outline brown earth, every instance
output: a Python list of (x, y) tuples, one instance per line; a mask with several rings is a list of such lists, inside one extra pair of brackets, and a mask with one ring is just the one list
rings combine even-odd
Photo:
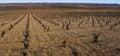
[[(82, 9), (64, 8), (48, 8), (40, 9), (42, 8), (32, 9), (33, 8), (29, 9), (28, 8), (26, 9), (19, 9), (5, 10), (4, 16), (3, 14), (0, 14), (0, 17), (5, 18), (3, 22), (0, 22), (0, 56), (119, 56), (120, 54), (120, 30), (120, 10), (109, 9), (103, 10), (96, 9), (92, 10), (88, 9), (87, 10)], [(92, 34), (96, 34), (99, 33), (101, 34), (98, 37), (97, 41), (93, 42), (94, 38), (94, 35)]]

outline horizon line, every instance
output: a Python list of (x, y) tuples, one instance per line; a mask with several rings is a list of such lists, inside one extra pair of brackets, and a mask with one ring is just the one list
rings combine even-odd
[[(80, 3), (80, 2), (9, 2), (11, 3), (8, 2), (6, 3), (0, 3), (1, 4), (5, 4), (18, 3), (76, 3), (76, 4)], [(120, 6), (120, 3), (88, 3), (86, 2), (82, 3), (82, 1), (81, 4), (119, 4)]]

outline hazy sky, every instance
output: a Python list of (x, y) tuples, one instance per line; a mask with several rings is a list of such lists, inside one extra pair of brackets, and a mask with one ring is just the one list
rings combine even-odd
[(120, 0), (0, 0), (0, 3), (27, 3), (31, 2), (35, 3), (42, 2), (47, 2), (60, 3), (64, 2), (65, 3), (116, 3), (120, 4)]

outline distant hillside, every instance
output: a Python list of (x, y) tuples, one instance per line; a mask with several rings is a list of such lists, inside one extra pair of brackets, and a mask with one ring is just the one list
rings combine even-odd
[(73, 6), (77, 7), (86, 6), (96, 6), (103, 7), (104, 6), (105, 7), (110, 6), (108, 7), (116, 6), (120, 6), (119, 4), (102, 4), (88, 3), (2, 3), (4, 4), (0, 4), (0, 6)]
[(120, 4), (103, 4), (89, 3), (3, 3), (1, 4), (0, 5), (0, 9), (10, 8), (8, 9), (13, 8), (19, 8), (32, 7), (42, 8), (45, 7), (43, 8), (52, 7), (68, 7), (72, 8), (70, 7), (75, 8), (84, 7), (88, 8), (86, 7), (109, 7), (120, 8)]

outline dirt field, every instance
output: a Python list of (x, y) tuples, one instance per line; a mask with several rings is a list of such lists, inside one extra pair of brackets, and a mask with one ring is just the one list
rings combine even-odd
[(36, 8), (32, 9), (16, 9), (6, 10), (2, 13), (0, 13), (0, 56), (120, 56), (120, 10), (107, 9), (105, 10), (97, 9), (91, 10), (93, 9), (85, 9), (59, 8), (48, 8), (40, 9), (42, 8), (34, 9)]

